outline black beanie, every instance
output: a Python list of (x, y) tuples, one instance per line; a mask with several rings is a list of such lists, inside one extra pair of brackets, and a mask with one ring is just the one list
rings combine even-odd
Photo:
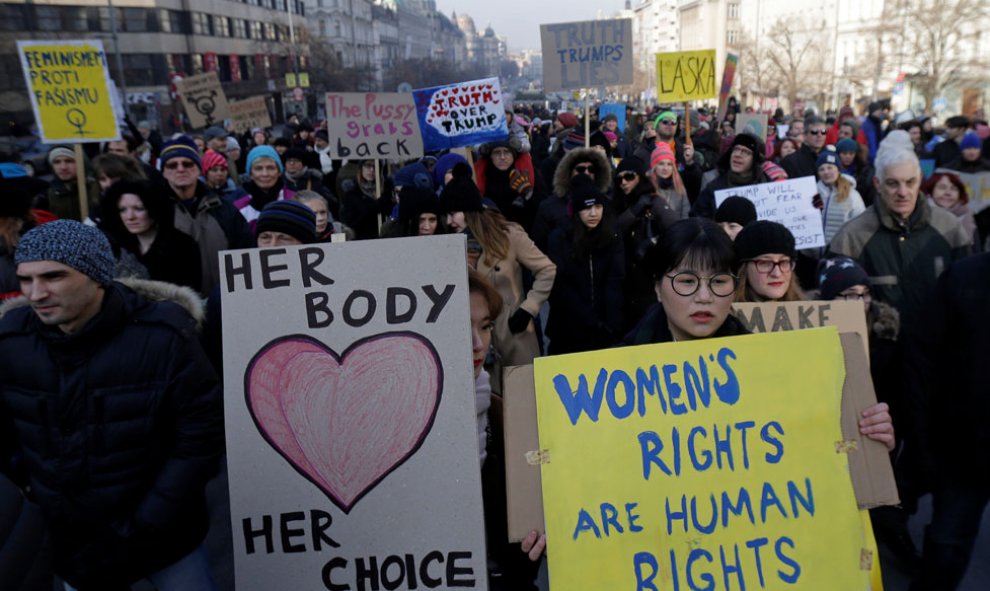
[(432, 213), (439, 216), (441, 213), (441, 207), (440, 200), (432, 191), (414, 186), (403, 186), (399, 193), (399, 218), (404, 222), (412, 221), (417, 223), (421, 214), (426, 213)]
[(738, 259), (742, 261), (753, 259), (762, 255), (773, 253), (791, 256), (795, 256), (795, 239), (792, 233), (784, 226), (778, 223), (766, 220), (760, 220), (745, 226), (736, 237), (734, 243)]
[(755, 206), (752, 201), (740, 196), (730, 196), (724, 200), (722, 204), (718, 207), (715, 218), (716, 223), (736, 223), (744, 227), (758, 220)]
[(758, 172), (765, 158), (765, 149), (763, 141), (755, 136), (744, 132), (735, 135), (730, 147), (721, 155), (719, 162), (719, 167), (726, 170), (729, 168), (733, 149), (737, 146), (742, 146), (747, 148), (753, 152), (753, 171)]
[(451, 169), (453, 177), (443, 189), (440, 198), (444, 211), (449, 213), (456, 212), (483, 211), (482, 196), (477, 186), (472, 179), (470, 166), (464, 163), (459, 163)]
[(304, 244), (314, 243), (316, 239), (316, 217), (314, 212), (304, 204), (297, 201), (281, 200), (272, 202), (264, 207), (257, 221), (256, 230), (256, 236), (269, 231), (280, 232), (292, 236)]
[(306, 163), (308, 159), (308, 155), (307, 151), (300, 148), (291, 147), (282, 155), (282, 159), (283, 163), (287, 162), (290, 159), (295, 159), (299, 160), (304, 163)]
[(821, 260), (818, 267), (820, 299), (825, 300), (833, 300), (842, 292), (851, 287), (858, 285), (868, 286), (870, 280), (865, 270), (851, 258), (842, 256)]
[(569, 192), (572, 212), (576, 213), (597, 204), (605, 205), (605, 195), (599, 191), (595, 182), (589, 175), (579, 174), (572, 179)]
[(631, 171), (637, 173), (641, 178), (645, 175), (647, 167), (641, 159), (635, 156), (631, 156), (622, 159), (616, 169), (616, 174), (621, 174), (622, 172)]

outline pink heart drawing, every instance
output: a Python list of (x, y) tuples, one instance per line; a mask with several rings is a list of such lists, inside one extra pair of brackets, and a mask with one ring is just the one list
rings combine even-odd
[(413, 332), (391, 332), (358, 340), (340, 355), (310, 336), (295, 335), (278, 338), (265, 345), (252, 359), (245, 374), (245, 396), (251, 416), (263, 437), (293, 468), (319, 488), (346, 514), (387, 476), (418, 451), (431, 429), (439, 407), (443, 383), (442, 364), (431, 342)]

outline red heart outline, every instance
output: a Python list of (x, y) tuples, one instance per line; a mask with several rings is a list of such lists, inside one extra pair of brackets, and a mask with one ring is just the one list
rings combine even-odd
[[(441, 402), (444, 378), (441, 360), (432, 343), (417, 333), (406, 331), (399, 331), (366, 337), (353, 343), (340, 355), (321, 342), (307, 335), (289, 335), (277, 338), (264, 345), (252, 358), (245, 372), (244, 391), (246, 406), (258, 431), (270, 446), (286, 460), (295, 471), (315, 485), (339, 508), (346, 514), (367, 494), (418, 451), (431, 431)], [(258, 399), (253, 395), (258, 391), (255, 387), (256, 372), (260, 371), (264, 377), (274, 371), (281, 380), (281, 370), (286, 369), (287, 364), (270, 362), (268, 355), (282, 347), (294, 345), (308, 349), (305, 353), (320, 352), (328, 356), (340, 367), (344, 366), (352, 352), (385, 339), (411, 339), (428, 354), (435, 368), (435, 401), (418, 434), (406, 451), (373, 479), (348, 499), (329, 483), (300, 445), (296, 443), (297, 450), (283, 450), (283, 442), (277, 441), (270, 431), (270, 427), (287, 428), (298, 442), (299, 434), (293, 431), (287, 418), (284, 425), (266, 425), (255, 403), (267, 407), (281, 406), (278, 400)], [(294, 457), (292, 452), (303, 453), (301, 460)]]

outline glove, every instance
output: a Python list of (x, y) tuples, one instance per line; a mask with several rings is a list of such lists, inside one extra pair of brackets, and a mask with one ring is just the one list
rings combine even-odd
[(533, 317), (525, 310), (519, 307), (508, 320), (508, 327), (513, 334), (517, 334), (525, 331)]
[(527, 176), (516, 169), (512, 169), (509, 174), (509, 183), (512, 190), (521, 195), (524, 195), (532, 189), (532, 185)]
[(823, 210), (824, 208), (824, 203), (820, 195), (816, 194), (813, 198), (813, 206), (819, 210)]
[(638, 201), (633, 205), (632, 210), (634, 215), (637, 216), (641, 215), (644, 211), (650, 207), (654, 196), (650, 194), (647, 194), (640, 197)]

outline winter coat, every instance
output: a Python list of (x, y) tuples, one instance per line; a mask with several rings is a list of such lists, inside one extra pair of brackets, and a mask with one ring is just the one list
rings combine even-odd
[[(534, 318), (538, 317), (540, 309), (549, 297), (556, 272), (555, 265), (529, 238), (523, 229), (515, 223), (509, 223), (507, 232), (509, 249), (503, 259), (488, 262), (484, 252), (477, 262), (477, 270), (499, 291), (504, 303), (502, 312), (495, 322), (493, 341), (500, 365), (493, 373), (493, 380), (499, 383), (501, 367), (530, 364), (540, 351), (534, 326), (531, 322), (524, 332), (513, 334), (508, 328), (508, 319), (521, 307)], [(533, 285), (528, 292), (524, 291), (522, 271), (523, 266), (534, 275)]]
[(612, 178), (611, 167), (606, 158), (601, 152), (592, 148), (576, 148), (566, 153), (556, 170), (553, 179), (553, 194), (540, 203), (531, 230), (531, 235), (537, 247), (546, 252), (549, 236), (553, 229), (566, 223), (570, 216), (568, 198), (571, 182), (571, 171), (578, 162), (584, 161), (592, 164), (595, 174), (594, 178), (596, 186), (601, 193), (607, 194)]
[(846, 199), (840, 202), (836, 199), (837, 187), (831, 187), (819, 180), (817, 184), (818, 194), (823, 202), (822, 218), (826, 245), (831, 241), (842, 225), (864, 212), (866, 207), (856, 188), (856, 182), (854, 178), (848, 176), (844, 177), (853, 185)]
[(20, 295), (20, 284), (16, 274), (16, 265), (14, 261), (14, 250), (9, 248), (3, 238), (0, 238), (0, 301), (15, 297)]
[[(622, 239), (615, 235), (609, 244), (577, 260), (571, 228), (558, 227), (550, 236), (548, 255), (556, 266), (557, 271), (550, 297), (550, 312), (547, 324), (547, 334), (550, 339), (549, 353), (552, 355), (588, 351), (607, 348), (619, 340), (623, 326), (623, 295), (624, 261)], [(582, 223), (574, 220), (572, 224)]]
[(306, 169), (296, 178), (292, 178), (286, 173), (285, 178), (286, 188), (294, 193), (306, 190), (315, 192), (321, 195), (327, 202), (329, 211), (339, 211), (339, 206), (336, 198), (324, 182), (324, 174), (315, 169)]
[(150, 279), (188, 287), (200, 292), (202, 277), (201, 262), (199, 248), (194, 240), (184, 233), (172, 229), (159, 232), (148, 251), (144, 253), (134, 252), (138, 262), (147, 269)]
[(342, 223), (351, 228), (355, 232), (357, 240), (379, 238), (379, 222), (382, 216), (387, 216), (391, 210), (393, 205), (391, 200), (383, 196), (377, 199), (365, 194), (356, 182), (344, 183), (348, 188), (343, 195), (340, 214)]
[(52, 591), (53, 581), (50, 560), (50, 538), (43, 514), (36, 504), (26, 499), (16, 485), (5, 476), (0, 475), (0, 589), (24, 591)]
[(780, 165), (787, 174), (789, 179), (794, 179), (802, 177), (811, 176), (817, 178), (817, 159), (820, 152), (816, 152), (805, 143), (798, 150), (780, 161)]
[(856, 190), (859, 192), (865, 206), (869, 207), (874, 202), (876, 195), (876, 190), (873, 181), (875, 173), (874, 167), (861, 161), (858, 155), (856, 159), (850, 167), (840, 167), (840, 172), (854, 178), (856, 182)]
[(223, 446), (223, 421), (218, 381), (196, 338), (196, 323), (202, 314), (202, 303), (193, 291), (155, 282), (133, 282), (132, 288), (118, 282), (107, 286), (101, 311), (78, 332), (67, 335), (57, 327), (43, 325), (24, 299), (12, 301), (0, 318), (0, 417), (4, 429), (13, 430), (30, 479), (30, 491), (49, 522), (54, 543), (55, 571), (74, 586), (95, 589), (129, 584), (178, 561), (200, 545), (209, 526), (204, 493), (207, 481), (215, 475)]
[[(491, 200), (506, 218), (521, 225), (527, 231), (531, 229), (539, 204), (545, 196), (545, 191), (541, 178), (534, 169), (531, 154), (525, 153), (517, 156), (513, 165), (508, 171), (498, 171), (488, 158), (482, 158), (475, 162), (475, 176), (478, 188), (484, 198)], [(531, 187), (526, 193), (521, 194), (511, 188), (509, 176), (513, 170), (517, 170), (529, 180)]]
[(206, 185), (198, 182), (195, 197), (189, 200), (180, 200), (172, 193), (175, 204), (175, 214), (174, 223), (175, 229), (192, 237), (199, 249), (201, 276), (201, 293), (210, 293), (215, 286), (219, 285), (219, 252), (228, 249), (250, 248), (255, 244), (248, 224), (235, 206), (222, 200), (218, 195), (207, 190)]
[[(63, 182), (56, 178), (49, 187), (44, 197), (36, 202), (36, 207), (52, 212), (61, 219), (71, 219), (83, 222), (77, 185), (76, 181)], [(95, 219), (99, 218), (99, 198), (101, 193), (99, 185), (94, 180), (88, 180), (86, 184), (88, 203), (91, 218)]]
[(962, 152), (959, 142), (947, 139), (940, 142), (931, 150), (935, 163), (935, 167), (945, 167), (950, 163), (955, 161), (961, 158)]
[[(647, 313), (631, 332), (626, 335), (623, 341), (623, 345), (639, 345), (674, 342), (674, 338), (669, 328), (666, 315), (661, 304), (656, 303)], [(751, 334), (731, 312), (720, 327), (710, 338), (717, 338)]]
[(855, 259), (868, 273), (874, 298), (892, 305), (899, 311), (905, 331), (916, 329), (926, 312), (926, 298), (933, 288), (938, 277), (952, 262), (970, 254), (972, 237), (965, 232), (954, 215), (939, 208), (933, 208), (920, 196), (914, 211), (905, 223), (896, 218), (880, 198), (862, 214), (844, 225), (830, 243), (829, 251)]
[(287, 186), (284, 178), (280, 178), (276, 184), (271, 189), (263, 189), (259, 187), (252, 181), (246, 182), (243, 187), (248, 194), (234, 201), (234, 205), (240, 212), (247, 222), (253, 236), (255, 232), (258, 218), (265, 206), (274, 201), (289, 200), (294, 199), (295, 191)]

